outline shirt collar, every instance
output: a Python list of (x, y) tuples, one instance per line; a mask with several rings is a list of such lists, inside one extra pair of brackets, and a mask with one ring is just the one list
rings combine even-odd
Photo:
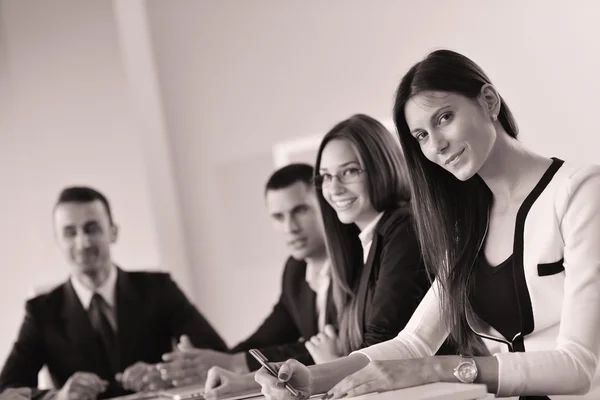
[(115, 306), (115, 296), (117, 276), (117, 268), (113, 265), (110, 269), (107, 279), (97, 288), (93, 290), (84, 285), (82, 282), (73, 275), (72, 274), (70, 280), (74, 290), (81, 303), (86, 311), (89, 307), (91, 302), (92, 296), (96, 293), (100, 294), (107, 304), (112, 308)]
[(359, 238), (363, 247), (368, 243), (372, 241), (375, 229), (384, 212), (380, 212), (359, 234)]
[(320, 266), (316, 265), (317, 264), (311, 262), (307, 262), (305, 279), (311, 288), (316, 287), (318, 282), (329, 277), (330, 269), (330, 262), (327, 258), (324, 263)]

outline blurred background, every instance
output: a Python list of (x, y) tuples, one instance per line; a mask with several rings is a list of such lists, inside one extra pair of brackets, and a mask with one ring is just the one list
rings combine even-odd
[(54, 243), (51, 213), (56, 196), (65, 185), (82, 184), (93, 186), (108, 195), (121, 234), (113, 258), (125, 269), (167, 270), (231, 345), (249, 334), (267, 314), (279, 295), (281, 271), (287, 255), (283, 244), (272, 231), (263, 203), (263, 185), (273, 169), (293, 160), (311, 160), (320, 137), (337, 122), (357, 112), (369, 114), (392, 128), (391, 111), (395, 87), (406, 70), (430, 51), (442, 47), (465, 53), (485, 69), (515, 114), (521, 130), (521, 140), (540, 153), (573, 161), (599, 163), (600, 4), (594, 0), (563, 1), (559, 0), (301, 0), (44, 0), (0, 0), (0, 256), (3, 262), (0, 277), (0, 359), (4, 360), (20, 325), (25, 299), (38, 289), (64, 281), (69, 271)]

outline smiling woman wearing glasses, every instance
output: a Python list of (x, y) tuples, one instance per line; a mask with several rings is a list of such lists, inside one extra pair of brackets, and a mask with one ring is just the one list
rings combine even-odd
[[(338, 327), (326, 326), (323, 332), (304, 342), (316, 364), (326, 363), (360, 349), (392, 339), (403, 329), (430, 287), (430, 282), (421, 255), (410, 209), (410, 195), (406, 169), (399, 143), (381, 123), (369, 116), (357, 114), (337, 124), (324, 136), (317, 153), (314, 182), (322, 215), (332, 274), (331, 288), (338, 318)], [(239, 375), (214, 366), (208, 373), (204, 397), (213, 400), (260, 389), (253, 374)], [(453, 346), (443, 344), (436, 354), (456, 354)], [(298, 386), (302, 393), (307, 393), (308, 387)], [(263, 393), (269, 398), (270, 389), (263, 389)]]
[(306, 346), (316, 363), (330, 361), (358, 349), (393, 338), (402, 330), (430, 286), (420, 253), (409, 207), (410, 195), (403, 159), (399, 144), (382, 124), (369, 116), (357, 114), (339, 123), (326, 134), (321, 143), (317, 155), (314, 181), (321, 210), (332, 268), (332, 290), (338, 316), (339, 327), (337, 332), (330, 327), (307, 342)]

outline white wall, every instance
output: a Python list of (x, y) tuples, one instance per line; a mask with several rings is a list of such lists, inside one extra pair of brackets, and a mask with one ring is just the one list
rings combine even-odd
[(199, 304), (231, 343), (237, 341), (256, 326), (276, 297), (284, 253), (262, 213), (262, 186), (270, 168), (270, 145), (281, 140), (323, 132), (352, 113), (363, 112), (382, 119), (390, 119), (394, 88), (405, 71), (428, 52), (439, 47), (448, 47), (463, 52), (481, 64), (495, 82), (521, 124), (522, 140), (547, 155), (598, 163), (597, 104), (600, 34), (600, 4), (592, 0), (581, 0), (577, 2), (520, 0), (378, 1), (295, 1), (258, 0), (247, 2), (228, 0), (210, 1), (150, 0), (147, 4), (168, 129), (172, 145), (191, 258), (197, 270)]
[(0, 331), (0, 363), (4, 359), (16, 335), (23, 313), (24, 300), (32, 287), (57, 282), (65, 278), (69, 270), (54, 245), (51, 218), (52, 206), (61, 188), (71, 184), (89, 184), (105, 192), (112, 202), (114, 215), (120, 226), (120, 238), (114, 249), (114, 259), (127, 269), (158, 268), (161, 260), (156, 243), (157, 234), (146, 182), (146, 174), (137, 131), (128, 99), (127, 84), (120, 57), (111, 3), (107, 1), (81, 2), (77, 0), (44, 2), (25, 0), (5, 0), (0, 3), (0, 116), (0, 186), (2, 190), (0, 197), (0, 253), (2, 257), (2, 271), (0, 277), (0, 313), (3, 327)]
[[(597, 163), (596, 149), (600, 143), (596, 133), (596, 93), (600, 87), (599, 5), (592, 0), (580, 0), (571, 7), (567, 2), (528, 0), (369, 1), (347, 0), (279, 2), (275, 0), (137, 1), (148, 10), (150, 37), (140, 39), (126, 6), (113, 9), (110, 0), (66, 1), (0, 0), (0, 184), (9, 191), (0, 196), (2, 215), (0, 249), (5, 266), (0, 285), (0, 305), (5, 327), (0, 335), (0, 357), (12, 338), (21, 315), (23, 297), (31, 286), (60, 279), (67, 271), (51, 240), (50, 208), (60, 187), (74, 182), (95, 185), (110, 196), (123, 232), (114, 257), (123, 265), (134, 268), (161, 265), (178, 271), (176, 276), (206, 314), (231, 345), (252, 330), (276, 300), (285, 250), (269, 226), (262, 199), (264, 181), (273, 168), (272, 145), (285, 140), (324, 133), (336, 122), (359, 111), (387, 121), (390, 117), (394, 90), (404, 72), (431, 49), (448, 46), (472, 57), (488, 72), (519, 119), (523, 141), (544, 154)], [(135, 42), (144, 46), (150, 38), (151, 54), (137, 54)], [(144, 68), (143, 63), (155, 63), (157, 80), (153, 68)], [(147, 126), (151, 126), (152, 143), (148, 143)], [(146, 92), (157, 98), (139, 100)], [(173, 193), (162, 197), (160, 188)], [(170, 219), (184, 218), (182, 225)]]

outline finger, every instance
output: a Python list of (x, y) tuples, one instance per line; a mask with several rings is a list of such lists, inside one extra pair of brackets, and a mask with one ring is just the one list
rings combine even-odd
[(217, 387), (221, 385), (221, 377), (223, 373), (223, 369), (219, 367), (212, 367), (214, 368), (210, 368), (207, 374), (207, 378), (205, 384), (205, 392), (208, 392)]
[(179, 360), (192, 360), (199, 355), (199, 349), (195, 348), (190, 348), (183, 351), (177, 350), (177, 351), (166, 353), (162, 356), (163, 361), (167, 362), (171, 362)]
[(377, 387), (375, 380), (358, 385), (352, 389), (351, 389), (344, 393), (339, 394), (338, 392), (334, 392), (330, 400), (339, 399), (346, 397), (350, 398), (372, 393), (377, 391), (376, 387)]
[(263, 367), (256, 372), (256, 373), (254, 377), (255, 381), (263, 387), (276, 387), (279, 380), (278, 378), (272, 376), (270, 372), (269, 372)]
[(327, 337), (324, 333), (318, 333), (317, 336), (318, 337), (320, 341), (324, 341), (328, 338)]
[(198, 383), (202, 380), (201, 377), (195, 376), (189, 376), (187, 377), (180, 378), (172, 381), (173, 386), (177, 387), (181, 387), (190, 385)]
[(311, 342), (309, 341), (310, 342), (306, 342), (305, 345), (306, 348), (311, 354), (317, 350), (317, 346)]
[(310, 340), (313, 344), (317, 346), (320, 345), (321, 341), (321, 339), (317, 336), (313, 336)]
[(304, 366), (300, 362), (294, 359), (289, 359), (282, 365), (278, 372), (278, 376), (279, 380), (286, 382), (290, 379), (295, 371), (299, 368)]
[(166, 353), (162, 355), (162, 360), (166, 362), (170, 362), (178, 359), (182, 357), (181, 352), (179, 351), (175, 351), (167, 353)]
[(143, 377), (148, 371), (150, 366), (143, 364), (136, 364), (131, 368), (127, 369), (124, 374), (124, 383), (128, 386), (132, 388), (137, 391), (141, 390)]
[(77, 397), (81, 399), (91, 398), (95, 398), (98, 392), (92, 387), (83, 385), (74, 382), (71, 386), (69, 393), (69, 398)]
[(161, 375), (160, 371), (153, 369), (149, 369), (151, 370), (147, 370), (145, 374), (141, 377), (142, 382), (147, 383), (156, 381), (161, 379)]
[(182, 351), (185, 351), (190, 350), (195, 348), (189, 337), (187, 335), (183, 335), (180, 337), (180, 341), (178, 345), (178, 349)]
[(324, 332), (326, 336), (332, 339), (336, 339), (337, 338), (337, 334), (334, 327), (331, 325), (326, 325), (324, 328)]
[(181, 368), (179, 369), (165, 369), (160, 371), (160, 375), (163, 380), (178, 380), (190, 376), (194, 376), (198, 374), (195, 368)]
[(373, 379), (368, 372), (366, 374), (363, 369), (359, 371), (346, 377), (339, 382), (328, 392), (331, 396), (331, 398), (340, 398), (344, 397), (349, 396), (348, 393), (358, 389), (358, 387), (366, 384), (373, 381)]
[(108, 383), (103, 380), (95, 374), (91, 373), (78, 373), (74, 378), (72, 384), (73, 385), (81, 387), (90, 388), (98, 392), (103, 391)]

